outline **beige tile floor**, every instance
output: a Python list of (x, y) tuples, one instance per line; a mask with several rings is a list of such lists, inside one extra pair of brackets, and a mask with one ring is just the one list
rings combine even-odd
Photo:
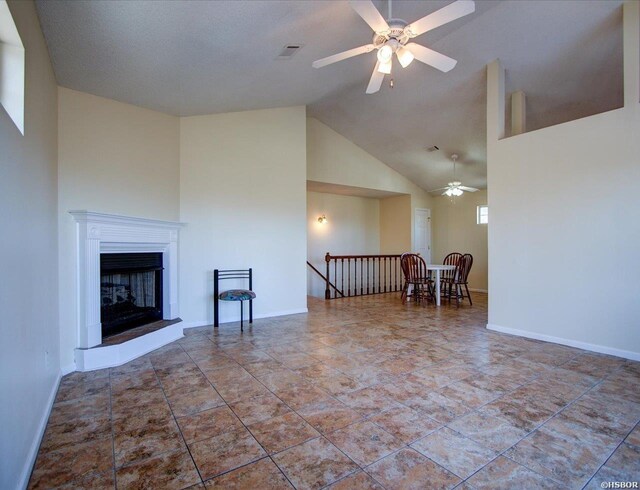
[(401, 305), (396, 294), (329, 301), (310, 300), (310, 314), (258, 320), (241, 335), (237, 324), (187, 330), (185, 338), (123, 366), (107, 370), (71, 374), (62, 380), (30, 482), (30, 488), (246, 488), (254, 490), (288, 488), (378, 489), (415, 488), (601, 488), (601, 482), (640, 481), (640, 363), (486, 331), (487, 295), (475, 294), (473, 307)]

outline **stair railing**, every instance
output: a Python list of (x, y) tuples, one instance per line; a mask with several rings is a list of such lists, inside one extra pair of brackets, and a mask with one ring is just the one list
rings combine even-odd
[(319, 274), (325, 279), (325, 299), (333, 299), (339, 297), (349, 297), (394, 292), (400, 291), (402, 287), (403, 277), (400, 261), (401, 254), (377, 255), (332, 255), (328, 252), (325, 257), (326, 275)]

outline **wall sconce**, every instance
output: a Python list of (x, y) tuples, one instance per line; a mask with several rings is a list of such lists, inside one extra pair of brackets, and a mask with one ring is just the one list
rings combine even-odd
[(322, 216), (318, 217), (318, 222), (321, 224), (325, 224), (327, 221), (327, 219), (325, 215), (323, 214)]

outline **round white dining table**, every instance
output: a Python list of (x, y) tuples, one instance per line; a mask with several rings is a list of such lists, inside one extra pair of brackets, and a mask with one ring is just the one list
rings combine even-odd
[(448, 271), (455, 270), (456, 267), (454, 265), (432, 264), (427, 264), (427, 270), (431, 271), (435, 271), (435, 285), (436, 303), (437, 307), (441, 305), (441, 295), (440, 291), (441, 275), (441, 271)]

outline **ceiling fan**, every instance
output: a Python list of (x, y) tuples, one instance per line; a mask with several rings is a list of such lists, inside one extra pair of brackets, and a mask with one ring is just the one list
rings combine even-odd
[(475, 11), (475, 3), (471, 0), (458, 0), (410, 24), (401, 19), (393, 19), (391, 13), (391, 0), (388, 0), (389, 10), (389, 17), (386, 21), (370, 0), (350, 0), (350, 5), (374, 31), (373, 43), (358, 47), (318, 60), (311, 64), (315, 69), (362, 54), (377, 50), (377, 61), (365, 93), (371, 94), (379, 91), (385, 75), (391, 73), (393, 53), (395, 53), (401, 66), (405, 68), (415, 59), (445, 72), (449, 71), (456, 65), (457, 61), (449, 57), (418, 44), (409, 42), (409, 40), (438, 27), (471, 13)]
[(475, 192), (479, 190), (479, 189), (471, 187), (463, 186), (461, 182), (455, 180), (456, 178), (456, 162), (458, 158), (458, 154), (452, 154), (451, 159), (453, 160), (454, 168), (453, 177), (453, 181), (448, 183), (446, 187), (435, 189), (428, 192), (434, 192), (443, 190), (442, 194), (451, 197), (456, 197), (460, 196), (465, 192)]

